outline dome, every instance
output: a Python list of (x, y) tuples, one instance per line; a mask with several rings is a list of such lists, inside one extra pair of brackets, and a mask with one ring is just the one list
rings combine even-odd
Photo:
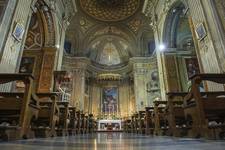
[(131, 16), (135, 14), (140, 6), (140, 0), (80, 0), (80, 5), (84, 12), (90, 16), (98, 20), (105, 21), (120, 21), (126, 19)]

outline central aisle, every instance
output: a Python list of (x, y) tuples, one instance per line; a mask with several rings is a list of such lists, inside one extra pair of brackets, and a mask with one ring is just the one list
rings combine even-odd
[(0, 143), (0, 149), (3, 150), (213, 150), (224, 150), (225, 145), (225, 141), (210, 141), (206, 140), (188, 139), (183, 138), (181, 139), (177, 138), (163, 137), (154, 137), (138, 135), (133, 134), (115, 133), (97, 133), (99, 134), (80, 135), (73, 137), (60, 137), (45, 139), (41, 139), (25, 140), (6, 143)]

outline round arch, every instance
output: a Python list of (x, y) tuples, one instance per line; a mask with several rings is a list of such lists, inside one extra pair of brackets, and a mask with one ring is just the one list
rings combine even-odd
[(44, 40), (43, 47), (55, 47), (56, 45), (57, 36), (56, 24), (53, 13), (52, 12), (47, 2), (47, 0), (34, 0), (32, 4), (33, 12), (31, 16), (32, 17), (34, 13), (36, 13), (38, 14), (38, 18), (41, 23), (43, 27), (43, 32)]
[(176, 48), (177, 46), (177, 36), (176, 38), (179, 23), (180, 19), (180, 17), (183, 13), (183, 11), (186, 7), (184, 3), (181, 1), (179, 0), (175, 2), (174, 3), (171, 7), (167, 14), (166, 18), (165, 19), (163, 30), (163, 43), (167, 46), (165, 47), (172, 48)]

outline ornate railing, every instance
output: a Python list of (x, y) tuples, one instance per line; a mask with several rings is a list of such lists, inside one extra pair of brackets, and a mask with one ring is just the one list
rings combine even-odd
[(58, 88), (59, 100), (59, 101), (66, 102), (70, 102), (71, 98), (71, 94), (70, 94), (66, 92), (60, 87)]

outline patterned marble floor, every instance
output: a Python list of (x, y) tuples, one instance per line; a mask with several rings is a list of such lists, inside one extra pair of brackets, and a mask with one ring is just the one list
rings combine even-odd
[(25, 140), (10, 142), (0, 142), (0, 150), (225, 150), (225, 141), (213, 141), (198, 139), (179, 138), (163, 137), (153, 137), (133, 134), (115, 133), (99, 133), (97, 134), (81, 135), (73, 137), (60, 137), (45, 139), (35, 139)]

